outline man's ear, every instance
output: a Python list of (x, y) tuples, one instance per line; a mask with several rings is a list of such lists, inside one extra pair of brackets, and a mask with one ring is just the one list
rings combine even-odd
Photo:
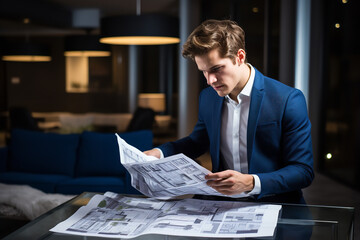
[(246, 55), (246, 54), (245, 50), (241, 49), (239, 49), (237, 53), (237, 55), (236, 59), (238, 64), (241, 65), (243, 63), (245, 63)]

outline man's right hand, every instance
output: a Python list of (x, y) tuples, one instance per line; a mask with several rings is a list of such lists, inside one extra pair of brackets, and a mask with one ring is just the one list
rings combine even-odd
[(161, 155), (160, 150), (155, 148), (147, 151), (144, 151), (144, 154), (151, 156), (153, 156), (160, 159)]

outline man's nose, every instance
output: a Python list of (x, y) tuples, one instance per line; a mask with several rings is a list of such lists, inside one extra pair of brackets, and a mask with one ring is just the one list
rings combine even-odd
[(207, 81), (208, 85), (212, 85), (213, 83), (217, 81), (216, 76), (217, 75), (209, 73), (207, 77)]

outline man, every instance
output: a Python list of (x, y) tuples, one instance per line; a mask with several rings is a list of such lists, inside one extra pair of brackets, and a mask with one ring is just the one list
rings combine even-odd
[(305, 99), (301, 91), (264, 76), (247, 62), (245, 48), (245, 33), (236, 23), (228, 20), (207, 20), (195, 29), (188, 38), (183, 47), (182, 56), (195, 60), (199, 70), (203, 72), (209, 86), (201, 92), (199, 100), (199, 110), (198, 121), (193, 131), (189, 136), (182, 139), (164, 144), (144, 153), (159, 157), (182, 153), (192, 158), (196, 158), (209, 150), (211, 154), (213, 173), (206, 175), (207, 184), (219, 192), (228, 195), (236, 195), (241, 194), (258, 201), (304, 203), (301, 190), (310, 185), (314, 177), (311, 135), (310, 131), (311, 125), (308, 117)]

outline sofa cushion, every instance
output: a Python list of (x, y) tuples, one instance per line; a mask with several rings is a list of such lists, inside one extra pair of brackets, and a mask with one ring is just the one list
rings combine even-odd
[(38, 189), (44, 192), (49, 193), (54, 193), (55, 191), (55, 186), (59, 183), (71, 178), (68, 176), (62, 175), (58, 175), (52, 174), (54, 175), (46, 174), (38, 174), (19, 172), (2, 172), (4, 173), (0, 173), (0, 182), (4, 183), (13, 184), (25, 184)]
[[(118, 176), (125, 175), (125, 168), (120, 164), (119, 151), (117, 141), (115, 134), (111, 133), (83, 132), (81, 136), (78, 161), (76, 168), (76, 176)], [(148, 149), (152, 147), (152, 131), (137, 131), (139, 132), (124, 133), (119, 135), (127, 142), (142, 150)]]
[(9, 166), (12, 171), (33, 173), (48, 174), (61, 174), (71, 176), (75, 175), (74, 174), (75, 165), (79, 140), (79, 134), (65, 134), (47, 133), (18, 129), (14, 129), (11, 134), (11, 140), (9, 148), (10, 156), (11, 157)]
[(126, 184), (124, 178), (116, 177), (80, 177), (78, 178), (69, 179), (63, 182), (59, 183), (56, 187), (56, 192), (64, 194), (79, 194), (83, 192), (103, 192), (110, 191), (118, 193), (126, 193)]
[(81, 135), (79, 151), (78, 162), (76, 168), (76, 176), (120, 176), (125, 174), (125, 170), (119, 161), (119, 156), (117, 148), (116, 135), (110, 133), (83, 132)]

